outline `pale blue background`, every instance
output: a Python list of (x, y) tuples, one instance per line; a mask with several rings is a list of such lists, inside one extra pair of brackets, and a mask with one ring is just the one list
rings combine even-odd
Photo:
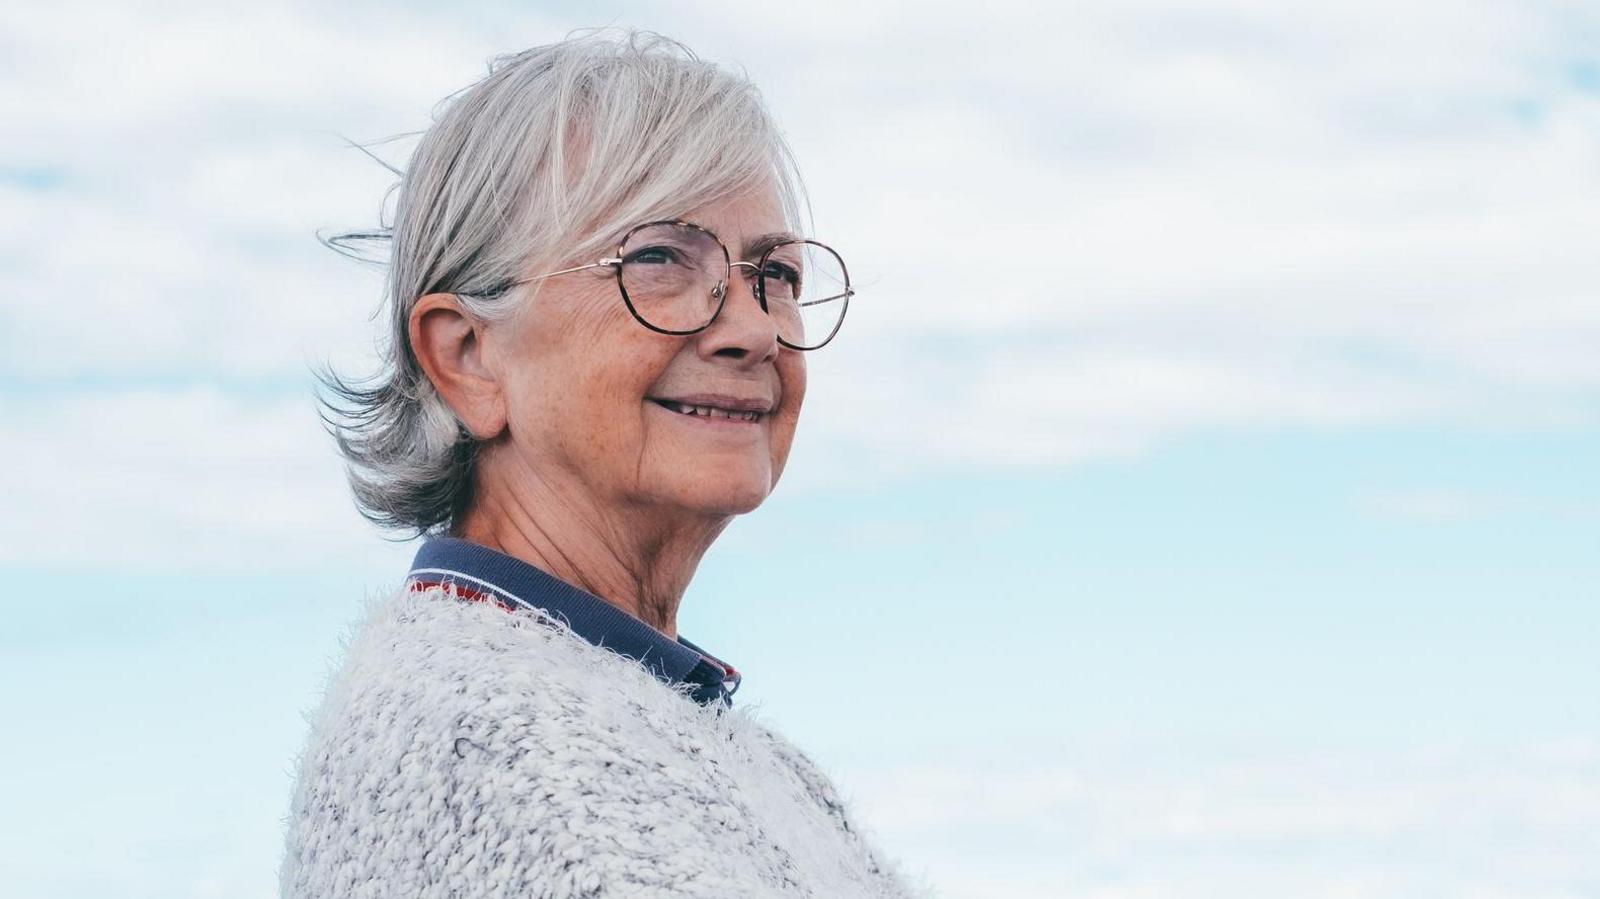
[[(768, 504), (732, 526), (699, 569), (679, 628), (746, 674), (740, 695), (824, 763), (887, 851), (948, 897), (1447, 897), (1557, 899), (1600, 896), (1600, 260), (1600, 14), (1592, 4), (1360, 3), (1295, 8), (1230, 1), (1205, 4), (901, 5), (544, 7), (481, 2), (468, 8), (59, 4), (0, 12), (0, 262), (0, 575), (7, 585), (0, 650), (1, 865), (8, 897), (270, 897), (293, 761), (342, 632), (366, 594), (396, 584), (414, 547), (385, 542), (355, 514), (312, 410), (307, 364), (325, 357), (358, 370), (370, 360), (378, 279), (317, 246), (312, 230), (371, 224), (389, 177), (333, 134), (365, 141), (425, 127), (434, 102), (480, 75), (487, 58), (597, 23), (656, 27), (755, 77), (793, 141), (817, 206), (817, 233), (844, 251), (864, 288), (841, 337), (811, 360), (811, 391), (789, 471)], [(374, 149), (403, 165), (405, 141)]]

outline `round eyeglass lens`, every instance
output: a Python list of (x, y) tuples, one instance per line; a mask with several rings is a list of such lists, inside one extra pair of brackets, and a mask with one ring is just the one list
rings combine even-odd
[(620, 254), (619, 276), (626, 301), (637, 316), (656, 329), (674, 332), (690, 332), (708, 325), (719, 309), (723, 294), (717, 287), (725, 283), (729, 272), (726, 250), (711, 234), (696, 227), (673, 223), (655, 223), (636, 228), (625, 238)]
[(851, 295), (847, 271), (840, 256), (825, 245), (804, 239), (778, 245), (766, 254), (760, 274), (762, 289), (768, 313), (776, 322), (778, 335), (784, 342), (802, 349), (813, 349), (826, 343), (834, 336), (842, 322)]

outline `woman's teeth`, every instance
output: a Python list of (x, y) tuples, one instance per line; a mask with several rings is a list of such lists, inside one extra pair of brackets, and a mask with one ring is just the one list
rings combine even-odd
[(697, 406), (678, 403), (667, 400), (657, 400), (658, 404), (682, 414), (706, 417), (718, 417), (753, 422), (760, 421), (761, 413), (753, 411), (728, 410), (709, 406)]

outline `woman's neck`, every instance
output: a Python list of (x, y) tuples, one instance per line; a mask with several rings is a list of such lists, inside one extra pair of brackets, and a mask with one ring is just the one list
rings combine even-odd
[(518, 491), (504, 490), (505, 485), (479, 484), (480, 491), (452, 530), (452, 534), (527, 562), (618, 607), (671, 638), (676, 638), (676, 617), (682, 597), (706, 550), (732, 517), (712, 522), (667, 515), (649, 508), (606, 510), (586, 497), (577, 498), (542, 481), (518, 485)]

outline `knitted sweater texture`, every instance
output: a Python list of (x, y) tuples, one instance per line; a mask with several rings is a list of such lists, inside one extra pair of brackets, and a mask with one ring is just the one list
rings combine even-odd
[(369, 601), (326, 691), (299, 762), (279, 883), (283, 899), (449, 899), (609, 897), (814, 897), (832, 899), (929, 896), (881, 854), (816, 764), (742, 706), (699, 705), (687, 696), (688, 687), (660, 682), (639, 662), (590, 643), (546, 616), (460, 600), (437, 589), (395, 592)]

